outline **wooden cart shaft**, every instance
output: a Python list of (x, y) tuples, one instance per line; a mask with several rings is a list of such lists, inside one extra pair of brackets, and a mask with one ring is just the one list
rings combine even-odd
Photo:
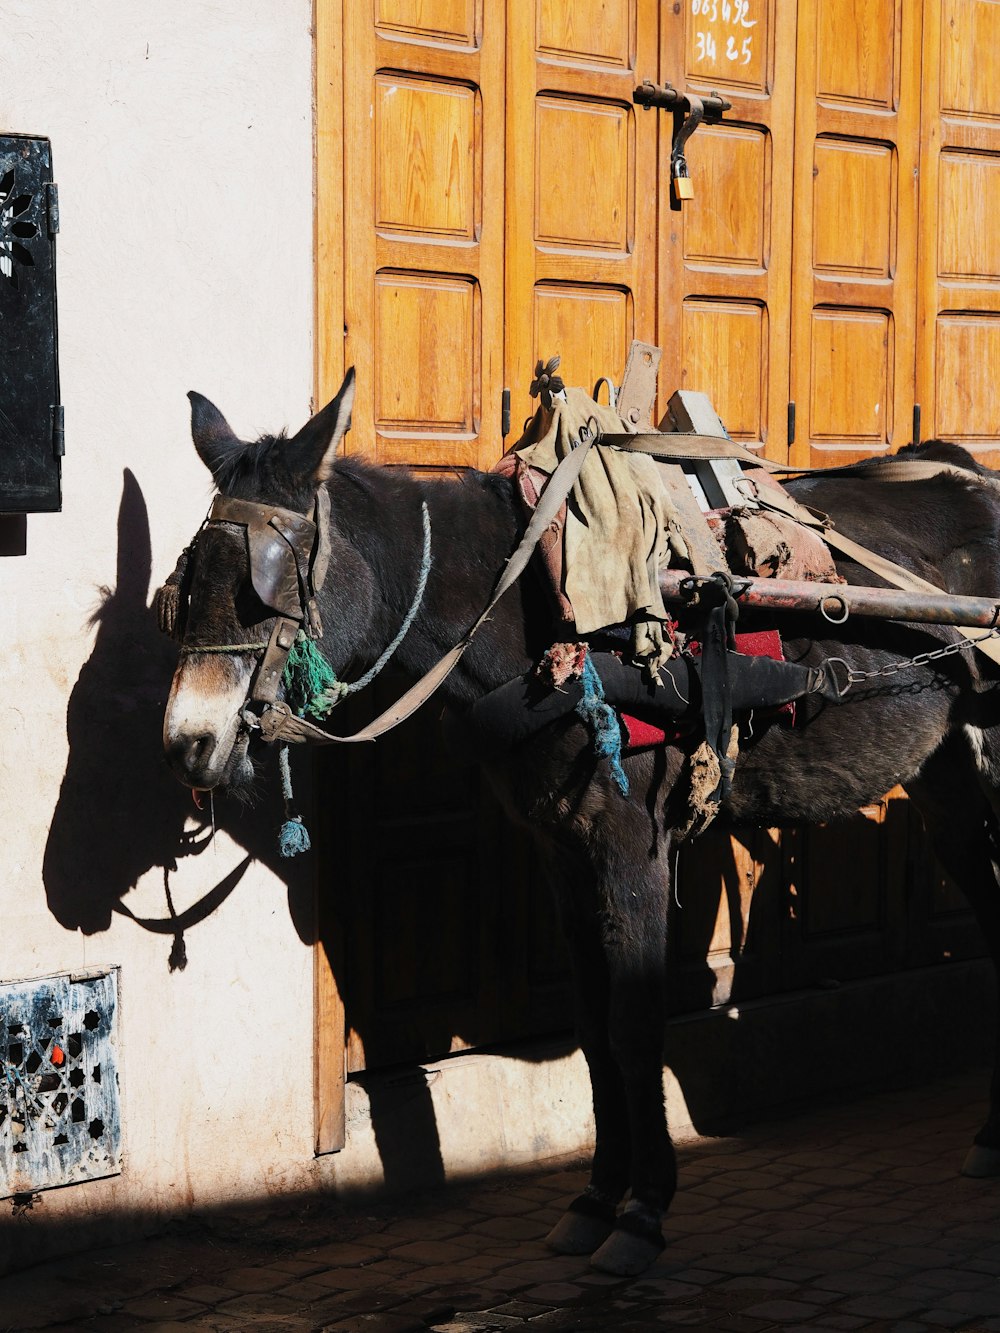
[[(923, 593), (896, 589), (768, 578), (734, 576), (734, 595), (740, 606), (778, 611), (822, 613), (827, 620), (838, 623), (852, 615), (909, 622), (989, 628), (996, 624), (1000, 615), (1000, 599), (943, 593)], [(666, 603), (691, 601), (692, 588), (691, 575), (669, 569), (660, 571), (660, 588)]]

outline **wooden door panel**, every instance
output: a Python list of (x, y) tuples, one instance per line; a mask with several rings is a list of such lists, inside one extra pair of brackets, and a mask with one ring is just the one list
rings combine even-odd
[(658, 341), (665, 351), (660, 373), (660, 409), (676, 387), (708, 392), (729, 431), (743, 442), (784, 462), (788, 347), (787, 299), (791, 249), (792, 112), (795, 77), (795, 5), (793, 0), (690, 0), (661, 10), (660, 81), (701, 95), (719, 89), (733, 105), (721, 123), (700, 127), (688, 141), (686, 155), (695, 197), (679, 207), (669, 187), (672, 119), (660, 113)]
[(547, 348), (561, 355), (561, 373), (570, 377), (566, 382), (591, 387), (610, 366), (623, 367), (634, 329), (634, 312), (631, 292), (612, 287), (562, 283), (537, 283), (531, 296), (533, 312), (533, 344), (544, 357)]
[(536, 48), (541, 56), (557, 60), (594, 62), (623, 69), (630, 68), (634, 43), (634, 7), (630, 0), (575, 0), (571, 5), (562, 0), (540, 0), (535, 10), (536, 32)]
[(788, 903), (782, 948), (784, 985), (793, 987), (887, 973), (903, 961), (907, 926), (908, 840), (910, 829), (908, 803), (898, 788), (878, 802), (870, 804), (851, 819), (827, 826), (809, 826), (784, 833)]
[(987, 464), (1000, 466), (1000, 404), (993, 384), (1000, 347), (1000, 237), (996, 221), (1000, 207), (1000, 4), (995, 0), (928, 0), (925, 6), (921, 178), (920, 265), (918, 295), (917, 397), (922, 407), (923, 435), (947, 437), (971, 449)]
[(939, 215), (938, 274), (941, 279), (996, 282), (1000, 277), (1000, 231), (995, 224), (1000, 212), (1000, 157), (968, 151), (942, 152), (939, 162)]
[(816, 7), (815, 30), (816, 94), (841, 102), (893, 111), (896, 104), (901, 33), (897, 0), (820, 0)]
[[(323, 755), (324, 796), (338, 813), (331, 829), (337, 852), (328, 859), (339, 873), (326, 890), (337, 899), (338, 927), (347, 938), (340, 979), (347, 1020), (347, 1068), (349, 1073), (400, 1062), (432, 1059), (503, 1036), (507, 1019), (499, 1004), (501, 960), (494, 946), (507, 869), (494, 803), (476, 767), (456, 760), (440, 742), (436, 717), (430, 711), (417, 715), (362, 753)], [(370, 699), (349, 702), (351, 726), (359, 725), (399, 693), (402, 683), (389, 672), (373, 688)]]
[(391, 37), (400, 34), (423, 40), (434, 38), (473, 47), (482, 12), (480, 0), (375, 0), (374, 25), (382, 35)]
[(890, 280), (895, 268), (895, 239), (891, 203), (896, 195), (896, 155), (891, 144), (822, 136), (816, 141), (813, 176), (813, 208), (816, 221), (813, 237), (813, 268), (815, 273), (834, 278)]
[(896, 360), (893, 318), (886, 311), (840, 307), (818, 307), (812, 312), (810, 346), (811, 378), (808, 403), (811, 436), (816, 447), (833, 451), (849, 447), (866, 454), (878, 453), (893, 432), (892, 375)]
[[(630, 107), (597, 100), (538, 96), (535, 103), (535, 157), (534, 238), (537, 246), (595, 250), (621, 256), (627, 253), (634, 235), (634, 124)], [(572, 161), (572, 173), (564, 169)]]
[(833, 465), (909, 443), (912, 415), (915, 337), (912, 295), (916, 269), (916, 180), (919, 109), (920, 14), (918, 0), (802, 0), (798, 7), (800, 72), (796, 103), (796, 204), (792, 296), (791, 394), (796, 406), (796, 439), (791, 458), (806, 465)]
[(1000, 364), (1000, 316), (999, 312), (979, 314), (942, 313), (937, 317), (934, 351), (935, 388), (935, 413), (933, 428), (935, 434), (958, 443), (976, 452), (982, 461), (1000, 467), (1000, 397), (996, 389), (997, 368)]
[(690, 297), (683, 304), (681, 319), (681, 343), (684, 365), (680, 387), (702, 388), (706, 380), (706, 368), (713, 367), (722, 372), (711, 395), (714, 406), (733, 438), (752, 444), (768, 437), (767, 390), (769, 333), (767, 308), (755, 301), (713, 300)]
[(682, 849), (676, 866), (668, 938), (668, 980), (671, 1011), (689, 1011), (774, 992), (780, 988), (781, 849), (779, 835), (771, 830), (746, 830), (737, 837), (713, 829)]
[(375, 227), (383, 232), (399, 231), (473, 242), (481, 219), (481, 102), (476, 89), (464, 85), (407, 78), (385, 72), (374, 79), (374, 105), (376, 162)]
[(683, 253), (685, 268), (724, 266), (763, 274), (769, 251), (770, 216), (765, 205), (770, 179), (770, 138), (761, 127), (715, 124), (699, 128), (686, 155), (697, 183), (697, 204), (684, 210)]
[(997, 77), (996, 56), (1000, 50), (1000, 7), (995, 0), (940, 0), (940, 32), (935, 35), (933, 26), (928, 26), (929, 37), (939, 36), (940, 79), (939, 109), (946, 114), (1000, 119), (1000, 81)]
[(351, 261), (344, 266), (345, 357), (358, 371), (353, 427), (345, 447), (385, 462), (434, 467), (489, 465), (500, 453), (499, 412), (487, 408), (499, 403), (503, 314), (503, 211), (486, 207), (486, 199), (502, 195), (504, 142), (503, 82), (504, 14), (492, 12), (486, 23), (482, 0), (378, 0), (374, 11), (362, 4), (345, 5), (344, 130), (345, 251)]
[[(383, 270), (374, 277), (374, 334), (381, 348), (406, 349), (406, 355), (380, 357), (374, 371), (374, 424), (380, 462), (412, 463), (414, 448), (419, 447), (421, 463), (443, 465), (474, 462), (481, 408), (480, 361), (482, 338), (480, 289), (472, 278)], [(408, 372), (407, 360), (419, 368), (419, 375)]]
[(692, 0), (682, 8), (690, 10), (686, 31), (684, 72), (687, 79), (715, 87), (765, 93), (767, 88), (768, 49), (773, 7), (754, 0)]
[(656, 5), (649, 0), (560, 4), (552, 0), (527, 2), (511, 9), (508, 57), (508, 156), (506, 379), (512, 390), (514, 421), (520, 421), (532, 411), (528, 389), (536, 359), (559, 355), (566, 383), (591, 387), (602, 374), (620, 380), (631, 338), (653, 339), (655, 286), (653, 242), (656, 210), (656, 124), (632, 106), (632, 89), (644, 77), (654, 77), (656, 57)]

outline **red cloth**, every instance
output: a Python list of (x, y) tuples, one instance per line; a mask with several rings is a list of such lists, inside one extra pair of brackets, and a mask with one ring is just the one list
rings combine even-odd
[[(621, 718), (626, 734), (623, 740), (623, 752), (631, 753), (665, 744), (668, 739), (667, 733), (661, 728), (630, 715), (622, 714)], [(737, 651), (749, 656), (769, 657), (774, 660), (784, 660), (780, 636), (778, 630), (765, 630), (735, 635)], [(794, 712), (794, 704), (784, 704), (780, 710)], [(675, 739), (679, 733), (673, 730), (669, 739)]]

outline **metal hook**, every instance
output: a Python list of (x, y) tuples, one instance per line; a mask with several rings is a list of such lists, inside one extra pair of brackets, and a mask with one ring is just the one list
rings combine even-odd
[(843, 687), (838, 683), (835, 672), (830, 670), (830, 677), (837, 691), (840, 698), (846, 697), (854, 682), (852, 669), (845, 659), (838, 657), (829, 657), (823, 664), (823, 668), (829, 670), (835, 663), (843, 666), (847, 678)]

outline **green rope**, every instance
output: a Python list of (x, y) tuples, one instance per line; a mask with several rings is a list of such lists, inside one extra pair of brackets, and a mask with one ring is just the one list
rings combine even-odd
[(332, 667), (315, 641), (309, 638), (300, 630), (289, 653), (283, 675), (283, 681), (288, 704), (298, 716), (310, 715), (321, 720), (326, 719), (348, 690), (347, 686), (338, 680)]

